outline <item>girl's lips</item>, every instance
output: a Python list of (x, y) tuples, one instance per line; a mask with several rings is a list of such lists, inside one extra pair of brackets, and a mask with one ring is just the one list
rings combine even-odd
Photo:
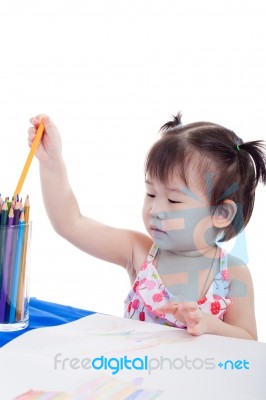
[(153, 225), (150, 225), (150, 227), (151, 231), (161, 233), (166, 233), (166, 232), (160, 229)]

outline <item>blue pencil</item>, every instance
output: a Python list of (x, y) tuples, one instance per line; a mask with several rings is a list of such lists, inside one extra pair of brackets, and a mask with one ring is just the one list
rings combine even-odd
[(20, 203), (18, 202), (15, 203), (14, 212), (14, 225), (18, 225), (19, 224), (20, 214), (21, 213), (20, 208)]
[(16, 245), (16, 251), (14, 267), (13, 272), (12, 286), (11, 290), (10, 305), (10, 310), (9, 323), (14, 323), (15, 321), (16, 311), (16, 307), (18, 294), (18, 290), (20, 274), (20, 269), (22, 253), (24, 236), (25, 226), (24, 216), (24, 212), (22, 209), (19, 221), (18, 230), (17, 240)]

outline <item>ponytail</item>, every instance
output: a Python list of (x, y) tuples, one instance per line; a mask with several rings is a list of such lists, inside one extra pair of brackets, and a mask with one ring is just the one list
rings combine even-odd
[(182, 126), (182, 116), (181, 112), (177, 112), (179, 113), (175, 116), (171, 116), (173, 117), (173, 120), (166, 123), (160, 128), (160, 132), (167, 131), (170, 129), (174, 129), (179, 127)]
[(266, 182), (266, 148), (265, 144), (266, 144), (263, 140), (258, 140), (254, 141), (251, 141), (240, 144), (236, 146), (239, 151), (239, 157), (241, 160), (241, 154), (242, 150), (245, 150), (251, 156), (255, 166), (255, 185), (256, 187), (259, 181), (261, 181), (265, 186)]

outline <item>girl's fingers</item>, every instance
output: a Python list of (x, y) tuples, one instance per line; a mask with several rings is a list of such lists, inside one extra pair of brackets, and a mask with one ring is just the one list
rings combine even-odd
[(36, 117), (34, 117), (30, 119), (30, 123), (35, 127), (37, 128), (39, 126), (40, 122)]
[(173, 313), (177, 311), (182, 311), (187, 312), (199, 310), (198, 305), (196, 302), (179, 302), (181, 303), (174, 302), (170, 302), (165, 305), (158, 308), (157, 309), (158, 311), (167, 312)]
[(195, 302), (182, 302), (184, 303), (179, 303), (179, 309), (186, 310), (186, 311), (190, 311), (197, 310), (199, 307), (197, 303)]
[(156, 309), (156, 311), (164, 313), (174, 313), (178, 308), (178, 304), (176, 303), (171, 302), (167, 303), (167, 304)]
[(200, 310), (195, 310), (197, 311), (192, 311), (188, 312), (188, 318), (195, 320), (199, 320), (200, 318)]
[(44, 114), (39, 114), (35, 116), (34, 115), (31, 119), (30, 117), (30, 122), (34, 124), (36, 123), (40, 123), (41, 121), (41, 119), (45, 119), (47, 116)]
[(171, 314), (179, 321), (184, 323), (185, 321), (182, 315), (183, 314), (179, 312), (179, 305), (180, 304), (171, 302), (167, 304), (156, 309), (157, 312), (161, 314), (167, 314), (165, 313)]
[(168, 313), (174, 315), (175, 318), (180, 321), (186, 323), (191, 326), (195, 325), (200, 321), (201, 317), (201, 313), (197, 303), (193, 302), (184, 302), (182, 303), (172, 302), (167, 303), (167, 304), (156, 309), (159, 313)]
[(31, 147), (36, 135), (35, 132), (36, 131), (29, 133), (28, 140), (28, 145)]
[(33, 127), (32, 127), (28, 129), (28, 134), (29, 138), (33, 139), (35, 137), (36, 133), (36, 129)]

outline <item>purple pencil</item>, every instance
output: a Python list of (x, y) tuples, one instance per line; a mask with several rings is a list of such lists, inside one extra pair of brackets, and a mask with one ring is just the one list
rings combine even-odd
[[(5, 317), (6, 299), (8, 283), (8, 281), (9, 265), (12, 251), (12, 240), (13, 230), (14, 229), (11, 228), (7, 229), (6, 240), (5, 252), (4, 257), (3, 268), (2, 285), (0, 299), (0, 323), (4, 321)], [(12, 207), (11, 206), (9, 213), (7, 221), (7, 226), (12, 226), (14, 221), (14, 212)]]

